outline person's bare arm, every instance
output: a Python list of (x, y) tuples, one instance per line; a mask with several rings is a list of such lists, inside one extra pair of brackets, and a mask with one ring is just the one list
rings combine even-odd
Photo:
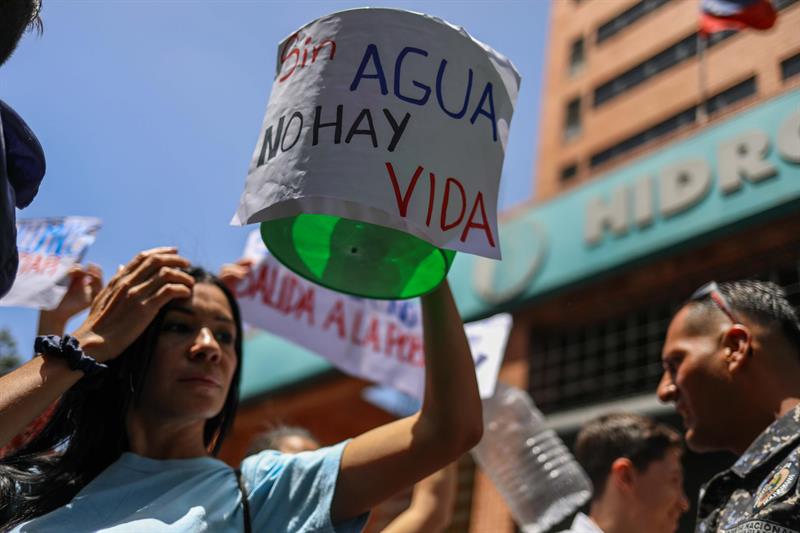
[(354, 438), (344, 449), (331, 510), (334, 523), (351, 519), (365, 512), (402, 489), (411, 485), (455, 460), (480, 441), (482, 433), (482, 413), (473, 361), (462, 323), (446, 281), (436, 290), (422, 298), (425, 361), (426, 367), (425, 398), (420, 412), (412, 416), (380, 427)]
[[(175, 248), (158, 248), (141, 253), (116, 275), (94, 300), (90, 314), (74, 334), (84, 352), (101, 362), (107, 361), (119, 355), (144, 329), (152, 320), (160, 307), (173, 298), (191, 296), (192, 277), (178, 269), (190, 265), (187, 260), (177, 255)], [(71, 371), (63, 360), (38, 356), (0, 378), (0, 448), (22, 431), (54, 401), (80, 379), (83, 374), (79, 371)]]
[(382, 533), (415, 533), (419, 532), (434, 533), (439, 533), (449, 526), (452, 519), (457, 486), (457, 463), (454, 462), (417, 483), (414, 488), (410, 506), (383, 529)]

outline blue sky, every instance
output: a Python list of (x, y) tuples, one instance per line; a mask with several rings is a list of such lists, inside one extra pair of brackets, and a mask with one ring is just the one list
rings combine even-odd
[[(17, 215), (21, 218), (68, 215), (97, 216), (105, 222), (86, 258), (102, 266), (107, 276), (138, 251), (158, 245), (175, 245), (191, 260), (212, 270), (239, 257), (250, 229), (228, 225), (237, 206), (269, 94), (274, 72), (277, 44), (295, 29), (322, 15), (343, 9), (364, 6), (364, 2), (333, 1), (139, 0), (44, 0), (43, 17), (45, 29), (43, 36), (26, 35), (14, 56), (0, 70), (0, 97), (17, 110), (37, 134), (46, 152), (48, 171), (38, 196), (32, 205)], [(500, 208), (508, 208), (531, 197), (549, 6), (547, 0), (396, 2), (373, 1), (368, 5), (394, 7), (429, 13), (461, 26), (511, 59), (522, 75), (522, 85), (513, 121), (501, 185)], [(35, 333), (36, 310), (0, 308), (0, 327), (9, 327), (26, 356)]]

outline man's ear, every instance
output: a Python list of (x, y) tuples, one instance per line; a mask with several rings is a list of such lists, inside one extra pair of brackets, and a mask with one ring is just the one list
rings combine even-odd
[(729, 372), (733, 373), (739, 371), (748, 363), (752, 353), (751, 349), (752, 339), (751, 333), (747, 327), (741, 324), (734, 324), (724, 333), (722, 341), (722, 348)]
[(634, 489), (636, 471), (634, 466), (630, 459), (623, 457), (615, 459), (611, 466), (609, 477), (610, 480), (619, 491), (628, 492)]

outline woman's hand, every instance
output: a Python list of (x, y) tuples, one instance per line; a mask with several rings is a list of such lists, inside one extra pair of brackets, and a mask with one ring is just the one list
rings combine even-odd
[(232, 263), (224, 264), (221, 268), (218, 276), (223, 283), (234, 293), (238, 283), (250, 274), (254, 260), (252, 259), (244, 258)]
[(190, 298), (195, 279), (180, 269), (190, 267), (190, 262), (177, 254), (177, 249), (173, 247), (162, 247), (141, 252), (125, 266), (120, 268), (118, 272), (100, 292), (92, 303), (88, 318), (74, 333), (84, 351), (102, 363), (120, 355), (148, 326), (162, 307), (174, 298)]
[(90, 264), (85, 268), (80, 265), (74, 265), (68, 273), (69, 281), (68, 289), (55, 309), (40, 311), (39, 318), (38, 335), (45, 335), (49, 334), (62, 335), (68, 320), (90, 306), (94, 299), (102, 289), (102, 271), (100, 267), (94, 264)]

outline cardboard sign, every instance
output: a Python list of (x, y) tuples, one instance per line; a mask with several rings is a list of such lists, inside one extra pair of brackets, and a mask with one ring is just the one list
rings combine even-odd
[[(258, 232), (254, 230), (248, 240), (244, 256), (255, 261), (251, 274), (239, 283), (235, 290), (244, 321), (251, 325), (281, 336), (322, 356), (347, 373), (393, 387), (421, 400), (424, 388), (424, 360), (420, 300), (381, 301), (351, 297), (313, 284), (283, 266), (267, 253)], [(481, 397), (490, 397), (493, 393), (511, 324), (511, 315), (503, 314), (465, 326), (475, 364)]]
[(0, 306), (15, 306), (42, 309), (51, 309), (57, 306), (66, 292), (68, 284), (67, 272), (75, 264), (80, 263), (89, 247), (94, 241), (96, 233), (101, 228), (101, 220), (91, 217), (70, 216), (66, 217), (21, 220), (17, 221), (17, 241), (19, 253), (19, 266), (14, 284), (8, 294), (0, 300)]
[(500, 259), (496, 210), (501, 169), (520, 78), (510, 61), (457, 27), (433, 17), (394, 9), (372, 8), (345, 11), (317, 19), (289, 36), (279, 45), (276, 77), (240, 204), (231, 224), (243, 225), (307, 213), (333, 215), (402, 230), (440, 247)]

